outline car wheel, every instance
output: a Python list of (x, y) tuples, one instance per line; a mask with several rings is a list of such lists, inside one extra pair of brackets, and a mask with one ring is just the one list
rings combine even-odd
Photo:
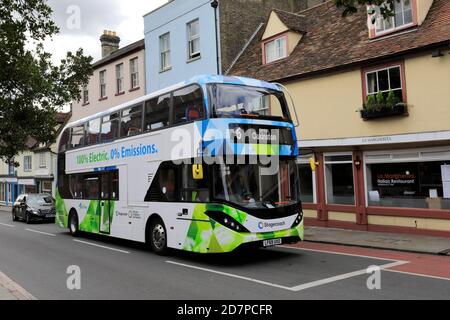
[(32, 220), (31, 222), (31, 215), (28, 213), (26, 213), (26, 216), (25, 220), (26, 224), (31, 224)]
[(77, 236), (79, 232), (79, 228), (78, 217), (76, 213), (74, 212), (70, 214), (69, 219), (69, 230), (71, 235), (75, 237), (76, 236)]
[(16, 214), (15, 210), (13, 210), (12, 213), (12, 219), (14, 222), (18, 220)]
[(151, 223), (149, 232), (149, 238), (150, 246), (153, 251), (154, 252), (159, 255), (163, 255), (167, 254), (168, 249), (167, 246), (167, 233), (164, 224), (161, 219), (156, 219)]

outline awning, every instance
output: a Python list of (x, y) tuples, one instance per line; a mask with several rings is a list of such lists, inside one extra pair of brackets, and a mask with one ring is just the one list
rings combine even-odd
[(20, 185), (35, 186), (35, 179), (19, 179), (18, 182), (19, 186)]

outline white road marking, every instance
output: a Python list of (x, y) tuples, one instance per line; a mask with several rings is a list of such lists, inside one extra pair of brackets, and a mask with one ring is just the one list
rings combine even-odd
[(354, 254), (337, 252), (331, 251), (313, 249), (299, 248), (295, 247), (283, 246), (277, 246), (280, 248), (290, 249), (303, 251), (314, 252), (324, 253), (336, 255), (341, 255), (348, 256), (365, 258), (377, 260), (388, 261), (395, 261), (393, 262), (400, 261), (396, 259), (386, 258), (377, 257), (362, 255)]
[[(165, 261), (167, 263), (184, 267), (208, 272), (221, 275), (239, 279), (249, 281), (256, 283), (278, 288), (294, 292), (298, 292), (304, 290), (338, 281), (343, 280), (362, 275), (367, 273), (367, 269), (364, 269), (328, 278), (323, 279), (292, 287), (289, 287), (252, 278), (214, 270), (176, 262), (170, 261)], [(406, 261), (398, 261), (378, 266), (382, 270), (386, 270), (386, 269), (410, 263)]]
[(127, 251), (114, 248), (101, 245), (93, 243), (80, 240), (74, 239), (72, 240), (79, 243), (81, 243), (93, 246), (110, 250), (127, 254), (131, 253)]
[(292, 290), (288, 287), (268, 282), (255, 279), (247, 277), (218, 271), (210, 269), (199, 267), (171, 261), (166, 261), (166, 263), (167, 263), (180, 266), (199, 270), (217, 274), (230, 277), (249, 281), (265, 285), (283, 289), (288, 290)]
[(388, 269), (390, 270), (383, 270), (386, 271), (396, 273), (398, 273), (410, 275), (414, 276), (430, 278), (434, 279), (450, 281), (450, 278), (441, 277), (437, 276), (434, 276), (422, 274), (414, 273), (403, 271), (398, 270), (394, 270)]
[(49, 233), (36, 230), (30, 229), (26, 229), (24, 230), (29, 231), (31, 232), (45, 235), (55, 237), (57, 236), (54, 234)]
[(14, 227), (16, 226), (8, 224), (2, 223), (0, 223), (0, 225), (13, 228)]
[[(359, 270), (357, 271), (328, 278), (315, 281), (297, 286), (291, 288), (291, 290), (296, 291), (296, 292), (304, 290), (323, 285), (338, 281), (343, 280), (362, 275), (367, 274), (367, 268), (365, 269)], [(398, 261), (396, 262), (395, 262), (379, 266), (378, 267), (382, 270), (386, 270), (384, 269), (390, 268), (409, 263), (410, 262), (402, 261)]]

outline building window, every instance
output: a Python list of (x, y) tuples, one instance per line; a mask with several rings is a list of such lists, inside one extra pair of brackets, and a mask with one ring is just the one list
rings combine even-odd
[(170, 69), (171, 65), (170, 48), (170, 33), (163, 34), (165, 35), (160, 36), (160, 65), (161, 71), (164, 71)]
[(199, 24), (199, 20), (197, 19), (187, 24), (188, 44), (188, 58), (189, 60), (199, 58), (201, 54), (200, 53), (200, 37)]
[(377, 152), (370, 152), (365, 155), (367, 190), (367, 202), (369, 206), (376, 207), (387, 207), (433, 209), (450, 209), (450, 159), (449, 155), (450, 149), (438, 149), (406, 150), (383, 153)]
[(85, 87), (84, 85), (83, 90), (83, 96), (82, 94), (83, 101), (83, 105), (87, 105), (89, 102), (89, 91), (86, 85)]
[(41, 185), (41, 192), (43, 193), (52, 194), (52, 182), (50, 181), (43, 181)]
[(401, 65), (393, 65), (395, 66), (384, 67), (386, 68), (373, 69), (369, 71), (365, 71), (364, 74), (365, 87), (366, 93), (365, 91), (366, 98), (370, 96), (375, 96), (381, 92), (385, 100), (388, 96), (389, 92), (392, 91), (399, 102), (405, 102), (406, 99), (403, 81), (404, 78), (403, 73), (403, 69)]
[(283, 36), (276, 39), (264, 43), (264, 58), (265, 58), (264, 62), (267, 64), (287, 57), (287, 36)]
[(135, 89), (139, 87), (139, 73), (138, 62), (138, 58), (133, 58), (135, 59), (130, 60), (131, 79), (131, 89)]
[(124, 79), (123, 74), (124, 66), (122, 62), (121, 64), (117, 65), (116, 66), (116, 93), (119, 94), (123, 93), (124, 91)]
[(46, 168), (46, 157), (45, 153), (40, 153), (39, 156), (39, 167), (42, 168)]
[(394, 3), (394, 15), (387, 18), (384, 18), (380, 11), (379, 7), (375, 7), (376, 23), (376, 34), (393, 31), (398, 28), (404, 27), (413, 24), (413, 15), (412, 0), (395, 0)]
[[(8, 166), (8, 174), (11, 175), (15, 175), (15, 167), (13, 163), (9, 163)], [(11, 161), (14, 162), (14, 159)]]
[(316, 203), (316, 195), (315, 172), (312, 171), (311, 166), (308, 159), (303, 157), (298, 160), (298, 166), (300, 183), (300, 187), (301, 201), (304, 203)]
[(102, 71), (101, 71), (99, 75), (100, 77), (100, 97), (101, 99), (105, 99), (107, 97), (106, 94), (106, 70)]
[(356, 204), (355, 203), (353, 168), (352, 154), (338, 154), (334, 155), (325, 155), (325, 174), (326, 186), (327, 204), (352, 205)]
[(27, 172), (31, 172), (32, 170), (32, 157), (30, 156), (24, 156), (24, 171)]

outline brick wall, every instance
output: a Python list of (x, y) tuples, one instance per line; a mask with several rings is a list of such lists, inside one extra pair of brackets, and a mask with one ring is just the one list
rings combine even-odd
[(307, 8), (309, 0), (220, 0), (220, 17), (221, 39), (222, 67), (223, 73), (227, 70), (235, 58), (253, 34), (260, 23), (265, 23), (271, 10), (275, 8), (291, 12), (298, 12)]

